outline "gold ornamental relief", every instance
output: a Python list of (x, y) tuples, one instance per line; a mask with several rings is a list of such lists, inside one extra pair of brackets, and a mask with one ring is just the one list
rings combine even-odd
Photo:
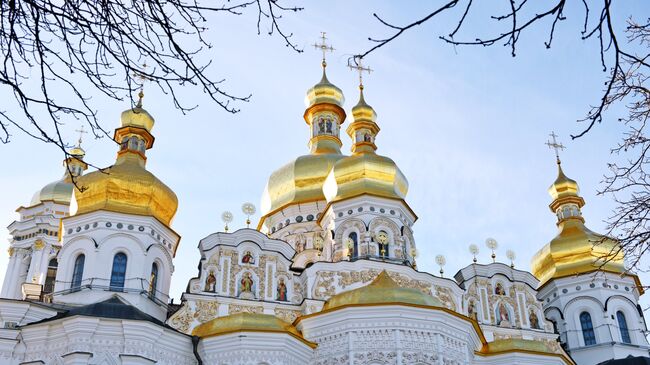
[(194, 315), (189, 307), (186, 302), (177, 312), (172, 315), (168, 322), (170, 326), (181, 332), (189, 334), (190, 327), (194, 319)]
[(333, 284), (335, 279), (334, 280), (335, 272), (320, 272), (317, 275), (316, 282), (311, 296), (315, 299), (320, 299), (324, 300), (327, 299), (336, 293), (335, 289)]
[(301, 314), (300, 311), (285, 309), (279, 308), (275, 308), (274, 312), (276, 317), (277, 317), (288, 323), (293, 323), (296, 318)]
[(229, 315), (233, 314), (242, 313), (263, 314), (263, 307), (261, 306), (250, 306), (244, 305), (230, 304), (228, 309), (228, 313)]
[(208, 301), (198, 300), (195, 305), (196, 311), (193, 316), (201, 323), (204, 323), (217, 317), (219, 303), (215, 301)]
[(435, 294), (434, 296), (438, 298), (443, 304), (445, 307), (454, 311), (457, 311), (457, 307), (455, 302), (453, 298), (451, 290), (448, 288), (436, 286), (435, 289)]

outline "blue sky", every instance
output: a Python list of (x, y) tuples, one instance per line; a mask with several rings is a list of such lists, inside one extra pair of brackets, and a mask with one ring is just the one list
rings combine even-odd
[[(531, 256), (556, 234), (555, 217), (548, 209), (550, 199), (546, 190), (557, 176), (553, 153), (543, 144), (554, 130), (567, 147), (561, 156), (566, 174), (578, 181), (587, 204), (582, 211), (591, 230), (602, 232), (614, 204), (611, 197), (596, 196), (613, 145), (617, 143), (624, 128), (616, 121), (624, 109), (613, 109), (602, 124), (584, 137), (572, 142), (568, 135), (582, 130), (577, 121), (600, 96), (605, 75), (599, 63), (597, 42), (580, 40), (581, 14), (578, 7), (566, 9), (568, 20), (560, 24), (552, 49), (545, 49), (546, 26), (534, 28), (521, 36), (517, 58), (511, 57), (508, 47), (452, 47), (437, 38), (449, 32), (460, 10), (414, 30), (368, 57), (367, 64), (375, 71), (365, 79), (366, 100), (376, 109), (381, 130), (377, 139), (378, 153), (394, 158), (411, 183), (407, 200), (419, 217), (414, 227), (420, 270), (438, 273), (433, 258), (438, 254), (447, 255), (446, 275), (450, 276), (472, 261), (466, 246), (474, 242), (481, 247), (479, 262), (488, 262), (489, 254), (483, 243), (488, 236), (499, 240), (498, 258), (505, 260), (506, 248), (517, 252), (516, 267), (529, 270)], [(215, 46), (204, 55), (212, 60), (211, 72), (217, 78), (225, 77), (224, 88), (233, 93), (252, 96), (250, 103), (240, 104), (241, 112), (232, 116), (213, 104), (195, 87), (178, 88), (183, 99), (200, 107), (185, 115), (173, 108), (167, 97), (151, 86), (145, 92), (144, 106), (156, 119), (154, 148), (148, 152), (148, 168), (175, 191), (181, 203), (172, 227), (183, 236), (176, 258), (171, 294), (178, 299), (191, 277), (197, 274), (199, 239), (222, 229), (221, 212), (228, 209), (236, 215), (232, 228), (245, 226), (240, 205), (248, 200), (258, 205), (268, 175), (291, 159), (307, 152), (308, 130), (303, 118), (305, 91), (320, 79), (320, 53), (310, 46), (324, 30), (337, 50), (328, 59), (328, 77), (346, 93), (346, 111), (357, 102), (356, 74), (345, 67), (348, 56), (370, 47), (367, 36), (380, 37), (389, 33), (371, 17), (374, 11), (400, 24), (416, 18), (433, 7), (428, 1), (406, 6), (401, 2), (365, 1), (361, 2), (312, 2), (298, 14), (285, 14), (282, 25), (306, 51), (299, 55), (284, 46), (280, 38), (257, 34), (254, 14), (239, 16), (214, 16), (205, 35)], [(0, 222), (8, 226), (17, 216), (14, 209), (29, 202), (34, 191), (62, 175), (61, 156), (54, 147), (35, 142), (15, 131), (12, 143), (0, 146), (0, 161), (4, 172), (0, 176)], [(87, 158), (99, 167), (113, 163), (117, 147), (107, 138), (96, 140), (86, 137)], [(99, 107), (99, 118), (108, 130), (118, 126), (120, 113), (130, 105), (104, 99), (91, 89), (87, 91)], [(630, 15), (644, 20), (650, 13), (642, 1), (617, 3), (613, 10), (619, 29)], [(493, 24), (471, 18), (464, 33), (468, 38), (499, 32)], [(74, 142), (79, 123), (71, 119), (64, 127), (69, 140)], [(344, 151), (349, 151), (350, 140), (344, 135)], [(6, 264), (7, 254), (0, 255), (0, 268)], [(645, 284), (650, 283), (650, 275), (640, 274)]]

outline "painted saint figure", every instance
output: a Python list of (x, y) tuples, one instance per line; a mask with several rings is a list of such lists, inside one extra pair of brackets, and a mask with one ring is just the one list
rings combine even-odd
[(470, 300), (468, 304), (468, 316), (473, 319), (476, 320), (478, 320), (476, 310), (474, 301)]
[(534, 310), (531, 309), (529, 314), (530, 326), (531, 328), (536, 329), (541, 329), (540, 327), (539, 320)]
[(251, 252), (250, 251), (246, 251), (242, 259), (242, 263), (249, 264), (254, 264), (255, 262), (255, 260)]
[(325, 123), (323, 117), (319, 118), (318, 123), (319, 133), (324, 133), (325, 131)]
[(371, 137), (369, 133), (365, 133), (364, 136), (364, 142), (371, 142)]
[(203, 289), (207, 292), (215, 292), (216, 290), (216, 278), (213, 271), (210, 271), (208, 276), (206, 280), (205, 289)]
[(287, 288), (284, 281), (284, 278), (280, 278), (277, 287), (277, 300), (280, 301), (287, 301)]
[(495, 294), (498, 295), (505, 295), (505, 291), (501, 283), (497, 283), (495, 289)]
[(327, 133), (331, 134), (332, 132), (332, 123), (331, 119), (328, 118), (326, 122), (327, 132)]
[(243, 293), (252, 293), (253, 282), (254, 283), (250, 273), (246, 272), (247, 273), (244, 273), (240, 281), (240, 292)]
[(500, 302), (497, 311), (497, 325), (501, 325), (503, 321), (510, 323), (510, 316), (508, 311), (504, 303)]

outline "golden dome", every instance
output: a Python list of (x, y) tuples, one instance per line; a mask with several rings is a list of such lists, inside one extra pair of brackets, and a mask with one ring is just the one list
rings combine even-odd
[(64, 204), (69, 205), (72, 198), (74, 185), (71, 182), (67, 174), (64, 178), (53, 182), (46, 185), (34, 194), (31, 200), (30, 206), (34, 206), (47, 201), (51, 201), (55, 203)]
[(334, 164), (344, 156), (340, 153), (315, 154), (305, 155), (299, 157), (272, 173), (265, 189), (262, 199), (262, 214), (266, 215), (289, 205), (320, 200), (325, 200), (323, 193), (323, 184)]
[(75, 189), (75, 196), (77, 209), (75, 214), (81, 214), (99, 210), (104, 210), (129, 214), (153, 216), (163, 223), (169, 225), (177, 210), (178, 200), (174, 192), (144, 167), (144, 158), (134, 153), (127, 152), (120, 155), (115, 164), (107, 169), (90, 173), (79, 177), (78, 184), (86, 189), (82, 193)]
[(150, 132), (154, 125), (154, 119), (146, 110), (142, 108), (142, 101), (144, 94), (141, 90), (138, 95), (140, 100), (137, 103), (135, 108), (128, 109), (121, 113), (121, 127), (131, 127), (142, 128), (149, 132)]
[[(303, 117), (310, 128), (311, 137), (309, 142), (311, 154), (300, 156), (272, 173), (265, 188), (261, 204), (262, 217), (257, 228), (261, 228), (266, 218), (281, 209), (290, 205), (325, 200), (323, 193), (323, 185), (334, 163), (344, 157), (340, 150), (341, 142), (338, 136), (338, 131), (346, 116), (342, 106), (344, 98), (340, 89), (328, 81), (325, 72), (324, 66), (322, 80), (307, 91), (306, 101), (307, 107)], [(321, 130), (311, 124), (316, 120), (325, 117), (328, 121), (329, 125), (326, 130)]]
[(442, 303), (436, 298), (430, 295), (424, 293), (417, 289), (400, 287), (388, 274), (384, 269), (371, 283), (363, 287), (343, 292), (333, 296), (325, 303), (323, 310), (329, 310), (349, 306), (369, 305), (392, 304), (407, 304), (427, 306), (442, 307)]
[(173, 191), (145, 168), (145, 150), (153, 146), (153, 137), (150, 132), (155, 120), (142, 107), (142, 92), (136, 108), (123, 111), (121, 119), (121, 127), (116, 129), (114, 139), (121, 147), (115, 164), (109, 168), (84, 175), (78, 178), (78, 185), (82, 187), (83, 191), (75, 190), (76, 211), (71, 208), (71, 214), (81, 214), (101, 210), (154, 217), (169, 226), (177, 210), (178, 204), (178, 199)]
[(333, 84), (327, 79), (325, 68), (323, 66), (323, 74), (319, 83), (318, 83), (308, 90), (305, 99), (305, 103), (308, 108), (318, 104), (333, 104), (342, 107), (345, 99), (341, 89)]
[(306, 340), (298, 330), (292, 325), (272, 315), (249, 313), (238, 313), (230, 315), (216, 318), (198, 326), (192, 331), (192, 335), (204, 338), (240, 332), (250, 332), (285, 333), (303, 342), (314, 349), (317, 345)]
[(354, 120), (348, 128), (347, 132), (353, 140), (352, 155), (337, 161), (329, 175), (323, 187), (323, 191), (328, 203), (345, 199), (364, 194), (396, 199), (404, 199), (408, 191), (408, 181), (404, 175), (393, 160), (387, 157), (376, 154), (375, 136), (380, 131), (376, 123), (376, 114), (373, 108), (366, 103), (361, 89), (359, 103), (352, 109)]
[(584, 199), (578, 195), (579, 189), (577, 182), (567, 177), (562, 170), (560, 163), (558, 161), (558, 177), (549, 189), (549, 193), (554, 199), (549, 207), (558, 217), (558, 235), (536, 253), (531, 262), (532, 272), (542, 285), (552, 279), (601, 270), (618, 273), (625, 273), (623, 253), (619, 251), (617, 242), (610, 238), (591, 231), (586, 227), (580, 210), (584, 205)]

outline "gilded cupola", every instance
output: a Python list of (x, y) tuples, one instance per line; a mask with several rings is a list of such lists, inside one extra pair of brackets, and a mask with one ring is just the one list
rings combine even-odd
[(62, 162), (65, 169), (63, 177), (56, 181), (52, 182), (35, 192), (29, 206), (34, 206), (42, 203), (48, 201), (61, 204), (69, 205), (72, 199), (74, 186), (73, 180), (82, 174), (87, 168), (87, 164), (82, 160), (85, 156), (85, 152), (81, 147), (81, 137), (78, 144), (68, 152), (68, 157)]
[(90, 173), (79, 178), (79, 184), (83, 191), (75, 190), (76, 212), (72, 212), (77, 215), (101, 210), (140, 215), (152, 216), (168, 226), (177, 211), (178, 201), (175, 193), (154, 175), (146, 169), (146, 151), (153, 146), (154, 138), (151, 132), (154, 125), (154, 120), (148, 112), (142, 108), (142, 93), (140, 93), (140, 99), (135, 108), (124, 111), (121, 115), (121, 126), (115, 130), (114, 140), (120, 145), (115, 164), (108, 168)]
[(285, 207), (296, 204), (325, 200), (322, 189), (325, 180), (335, 162), (344, 157), (341, 153), (340, 148), (342, 144), (339, 135), (341, 125), (345, 120), (346, 114), (342, 107), (344, 100), (343, 94), (340, 89), (329, 81), (326, 74), (326, 64), (323, 59), (323, 75), (321, 81), (308, 90), (305, 100), (306, 106), (304, 119), (310, 130), (310, 138), (309, 143), (310, 153), (298, 157), (272, 173), (266, 186), (262, 199), (262, 217), (259, 225), (260, 229), (266, 218)]
[(550, 210), (557, 216), (558, 235), (534, 255), (532, 262), (532, 271), (542, 285), (552, 279), (591, 272), (598, 270), (620, 273), (625, 272), (623, 254), (619, 249), (618, 244), (615, 240), (591, 231), (585, 225), (581, 210), (585, 203), (584, 199), (579, 195), (579, 187), (576, 181), (567, 177), (563, 171), (559, 157), (557, 160), (558, 176), (548, 190), (553, 200), (549, 206)]
[(388, 198), (404, 200), (408, 190), (408, 181), (396, 164), (392, 159), (375, 153), (376, 148), (375, 139), (380, 129), (376, 122), (377, 115), (373, 108), (366, 103), (363, 91), (363, 85), (360, 85), (360, 100), (352, 110), (354, 120), (347, 129), (347, 133), (352, 139), (353, 143), (351, 156), (341, 159), (335, 164), (326, 181), (323, 190), (328, 203), (338, 201), (365, 194)]

